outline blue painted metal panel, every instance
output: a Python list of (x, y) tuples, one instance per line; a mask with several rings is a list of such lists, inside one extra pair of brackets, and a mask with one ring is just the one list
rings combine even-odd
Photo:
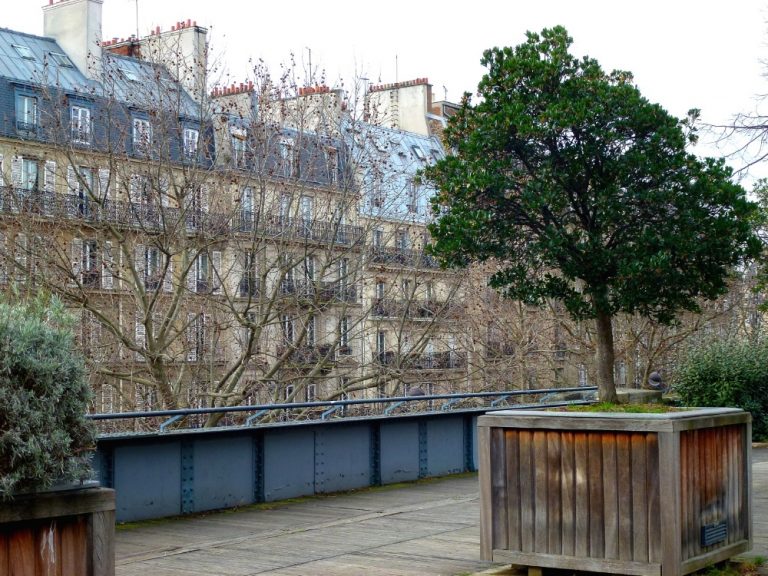
[(197, 439), (194, 443), (194, 511), (200, 511), (245, 505), (253, 502), (254, 489), (253, 480), (253, 446), (250, 434), (219, 439)]
[(118, 496), (116, 504), (116, 518), (118, 522), (178, 515), (181, 511), (181, 480), (180, 441), (167, 441), (120, 446), (114, 447), (114, 487)]
[(369, 486), (371, 478), (370, 471), (370, 424), (349, 426), (326, 426), (317, 428), (315, 434), (315, 493), (325, 493), (334, 492)]
[(381, 426), (381, 451), (380, 455), (381, 463), (381, 480), (382, 484), (416, 480), (419, 475), (419, 454), (418, 437), (419, 423), (414, 420), (404, 420), (384, 423)]
[(464, 472), (464, 424), (461, 415), (450, 418), (426, 420), (427, 432), (427, 440), (428, 476), (437, 476)]
[(271, 429), (264, 435), (264, 501), (271, 501), (313, 494), (315, 489), (314, 484), (314, 429), (309, 427), (292, 429), (280, 428)]

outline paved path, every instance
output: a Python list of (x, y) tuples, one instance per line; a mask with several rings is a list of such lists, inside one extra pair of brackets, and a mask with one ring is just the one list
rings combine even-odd
[[(394, 488), (385, 488), (202, 516), (144, 523), (117, 529), (117, 576), (244, 576), (248, 575), (291, 576), (357, 576), (454, 575), (478, 573), (492, 566), (479, 560), (479, 520), (478, 489), (476, 475), (441, 479)], [(754, 550), (747, 555), (768, 557), (768, 447), (753, 450), (754, 520), (755, 535)]]

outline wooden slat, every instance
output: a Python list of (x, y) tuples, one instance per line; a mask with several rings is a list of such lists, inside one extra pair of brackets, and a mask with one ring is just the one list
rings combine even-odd
[(648, 506), (647, 487), (648, 483), (647, 474), (647, 459), (646, 434), (640, 433), (632, 433), (631, 438), (632, 468), (631, 472), (632, 494), (633, 546), (632, 560), (640, 562), (648, 562), (649, 556), (648, 525)]
[(646, 439), (647, 457), (647, 491), (648, 513), (649, 560), (650, 563), (660, 563), (662, 559), (661, 546), (661, 522), (659, 482), (659, 457), (658, 434), (648, 434)]
[(548, 494), (547, 489), (548, 485), (547, 464), (546, 456), (547, 452), (547, 432), (536, 430), (533, 435), (533, 442), (535, 454), (533, 463), (534, 467), (534, 548), (536, 552), (548, 553), (548, 536), (547, 507)]
[(619, 529), (618, 493), (621, 488), (618, 482), (617, 472), (618, 474), (616, 447), (616, 435), (612, 433), (603, 433), (601, 437), (602, 441), (602, 448), (603, 468), (602, 472), (603, 492), (604, 527), (604, 549), (603, 556), (608, 559), (619, 559), (618, 535)]
[(737, 480), (736, 463), (734, 452), (737, 433), (737, 427), (729, 427), (726, 436), (724, 449), (726, 456), (726, 480), (728, 488), (727, 493), (727, 503), (726, 517), (728, 533), (728, 542), (732, 543), (736, 541), (738, 526), (735, 511), (735, 504), (736, 500), (735, 495), (735, 484)]
[(534, 552), (534, 534), (531, 528), (535, 523), (534, 512), (534, 489), (533, 485), (534, 475), (533, 450), (533, 433), (524, 429), (519, 432), (520, 478), (520, 507), (521, 526), (526, 527), (521, 530), (521, 550), (525, 552)]
[(589, 471), (589, 527), (590, 547), (589, 556), (593, 558), (603, 558), (605, 549), (604, 544), (604, 514), (603, 491), (602, 462), (602, 442), (601, 433), (588, 433)]
[(477, 431), (478, 439), (478, 474), (480, 493), (480, 556), (482, 560), (492, 561), (492, 533), (491, 529), (492, 513), (491, 465), (490, 450), (490, 428), (479, 426)]
[(575, 486), (575, 556), (589, 558), (590, 542), (590, 534), (588, 521), (590, 508), (589, 493), (589, 461), (588, 434), (578, 431), (574, 436), (574, 465), (576, 481)]
[(618, 510), (618, 542), (619, 560), (633, 561), (633, 535), (634, 525), (632, 499), (632, 465), (631, 436), (627, 433), (621, 433), (616, 435), (617, 480)]
[[(35, 542), (35, 532), (33, 528), (25, 528), (14, 531), (11, 535), (9, 541), (9, 569), (8, 573), (13, 576), (36, 576), (37, 558)], [(80, 574), (73, 571), (71, 574)]]
[(752, 462), (752, 425), (750, 419), (741, 427), (742, 433), (741, 444), (743, 449), (744, 475), (745, 498), (744, 498), (746, 514), (743, 533), (747, 539), (751, 549), (753, 541), (753, 520), (752, 516), (753, 504)]
[(84, 517), (79, 517), (66, 522), (61, 522), (59, 526), (61, 538), (60, 560), (63, 574), (87, 574), (88, 563), (87, 558), (88, 549), (86, 544), (87, 540), (87, 519)]
[(63, 568), (61, 563), (57, 561), (61, 547), (61, 532), (58, 525), (59, 521), (55, 520), (48, 523), (39, 525), (36, 530), (36, 549), (39, 555), (40, 573), (45, 576), (67, 576), (62, 572)]
[(547, 552), (551, 554), (562, 554), (562, 507), (561, 468), (562, 464), (561, 455), (561, 432), (548, 432), (547, 437), (547, 468), (548, 472), (547, 483), (547, 501), (548, 505), (547, 516), (548, 538)]
[(0, 532), (0, 574), (10, 574), (9, 555), (9, 535), (3, 532)]
[(519, 432), (516, 430), (505, 430), (506, 457), (507, 467), (506, 473), (507, 493), (507, 498), (509, 507), (507, 516), (508, 526), (508, 549), (513, 550), (521, 550), (520, 499), (520, 484), (519, 469), (520, 465), (519, 448)]
[(561, 514), (562, 528), (562, 554), (571, 556), (575, 555), (575, 544), (576, 522), (575, 518), (576, 506), (576, 480), (574, 464), (574, 434), (570, 432), (563, 432), (561, 442), (562, 449), (561, 458), (561, 478), (562, 510)]
[(491, 523), (492, 543), (493, 549), (508, 549), (508, 539), (507, 534), (508, 524), (507, 513), (508, 509), (506, 475), (507, 464), (506, 459), (506, 448), (504, 444), (504, 429), (494, 427), (491, 431), (491, 462), (492, 516)]
[(115, 511), (105, 511), (95, 513), (90, 516), (88, 522), (88, 540), (91, 547), (88, 554), (92, 566), (93, 576), (114, 576), (115, 572)]
[(681, 551), (680, 508), (680, 451), (678, 433), (659, 433), (658, 443), (659, 447), (659, 490), (661, 497), (661, 524), (664, 530), (664, 537), (661, 542), (662, 564), (664, 568), (664, 576), (676, 576), (680, 575)]

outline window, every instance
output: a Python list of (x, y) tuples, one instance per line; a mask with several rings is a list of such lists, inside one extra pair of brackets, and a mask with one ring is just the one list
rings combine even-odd
[(254, 220), (254, 206), (253, 191), (251, 187), (244, 187), (241, 193), (240, 204), (241, 225), (244, 232), (251, 229), (251, 225)]
[(306, 332), (306, 345), (310, 347), (314, 347), (316, 342), (315, 334), (316, 334), (316, 316), (312, 316), (307, 319)]
[(78, 216), (87, 216), (89, 213), (89, 203), (90, 195), (96, 195), (96, 191), (94, 187), (94, 170), (88, 167), (78, 167), (76, 171), (73, 166), (68, 166), (67, 177), (69, 191), (73, 198), (74, 207)]
[(135, 153), (145, 155), (149, 154), (152, 141), (152, 134), (151, 125), (148, 120), (137, 118), (133, 118), (133, 149)]
[(376, 341), (376, 352), (380, 362), (385, 362), (386, 346), (386, 331), (378, 331)]
[(342, 316), (339, 320), (339, 349), (340, 353), (344, 354), (349, 352), (349, 316)]
[(411, 180), (408, 187), (407, 212), (414, 214), (418, 212), (419, 185), (413, 180)]
[(373, 184), (373, 188), (371, 200), (372, 207), (380, 208), (384, 206), (385, 202), (385, 193), (382, 185), (380, 181), (376, 180)]
[(82, 285), (88, 287), (95, 288), (99, 287), (102, 274), (101, 265), (101, 261), (98, 244), (95, 240), (85, 240), (82, 244)]
[(49, 55), (51, 61), (55, 64), (60, 67), (69, 68), (74, 68), (74, 66), (67, 56), (65, 54), (57, 52), (50, 52)]
[(403, 251), (410, 249), (410, 240), (409, 236), (408, 231), (398, 231), (396, 234), (396, 245), (398, 249)]
[(21, 161), (21, 171), (20, 188), (29, 191), (37, 191), (40, 189), (39, 182), (39, 175), (38, 162), (24, 157)]
[(280, 143), (279, 148), (281, 164), (284, 176), (289, 177), (293, 176), (295, 171), (294, 146), (293, 140), (289, 139), (283, 139)]
[(411, 148), (413, 152), (417, 159), (421, 161), (422, 163), (426, 163), (427, 158), (424, 152), (419, 146), (415, 145), (414, 144)]
[(315, 276), (315, 261), (314, 256), (310, 255), (304, 258), (303, 263), (303, 278), (306, 283), (313, 283)]
[(282, 193), (280, 199), (279, 212), (278, 216), (281, 223), (285, 223), (289, 222), (290, 218), (291, 197), (290, 194)]
[(242, 297), (248, 297), (257, 295), (258, 291), (258, 281), (256, 273), (256, 264), (255, 253), (248, 251), (243, 253), (241, 257), (243, 266), (243, 271), (239, 286), (239, 295)]
[(294, 340), (294, 322), (292, 318), (287, 315), (283, 315), (281, 319), (282, 333), (283, 342), (287, 345), (293, 344)]
[(287, 385), (285, 389), (285, 400), (287, 401), (291, 401), (294, 394), (295, 389), (294, 385)]
[(206, 293), (209, 289), (210, 266), (208, 254), (204, 252), (199, 254), (196, 260), (196, 268), (195, 272), (196, 276), (196, 293)]
[(28, 46), (13, 44), (14, 49), (20, 57), (29, 60), (35, 60), (34, 54)]
[(339, 168), (338, 157), (338, 150), (335, 148), (328, 148), (326, 151), (327, 162), (328, 166), (328, 171), (329, 185), (334, 186), (338, 181), (338, 172)]
[(71, 139), (74, 143), (89, 145), (91, 142), (91, 122), (90, 109), (80, 106), (73, 105), (71, 108)]
[(385, 281), (377, 281), (375, 289), (375, 297), (379, 300), (383, 300), (385, 296), (386, 286)]
[(162, 272), (162, 265), (161, 254), (159, 248), (149, 246), (144, 249), (143, 254), (144, 281), (146, 290), (157, 290), (160, 284)]
[(316, 383), (308, 383), (306, 389), (306, 402), (314, 402), (316, 399)]
[(204, 358), (206, 353), (207, 331), (208, 317), (204, 314), (188, 314), (187, 342), (187, 362), (196, 362)]
[(190, 273), (188, 280), (188, 287), (191, 292), (221, 294), (221, 286), (218, 275), (221, 271), (222, 255), (221, 251), (212, 251), (210, 254), (206, 252), (202, 252), (198, 254), (192, 267)]
[(384, 244), (383, 239), (383, 230), (379, 229), (375, 229), (373, 232), (373, 246), (376, 250), (382, 248)]
[(198, 146), (199, 134), (198, 130), (186, 128), (183, 132), (183, 153), (185, 158), (190, 159), (196, 158), (198, 151)]
[(232, 137), (231, 141), (232, 145), (232, 158), (233, 166), (237, 168), (246, 168), (246, 134), (245, 130), (237, 130), (232, 132)]
[(311, 233), (314, 201), (313, 197), (303, 195), (300, 199), (300, 214), (302, 230), (305, 235), (310, 235)]
[(36, 132), (38, 125), (38, 102), (37, 97), (29, 95), (17, 94), (16, 99), (16, 129), (23, 132)]

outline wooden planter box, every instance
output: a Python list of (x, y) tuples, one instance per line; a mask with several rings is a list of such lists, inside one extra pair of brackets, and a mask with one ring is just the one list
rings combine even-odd
[(0, 504), (0, 574), (19, 576), (114, 576), (115, 570), (114, 560), (115, 498), (113, 490), (101, 488), (85, 488), (77, 490), (31, 494), (18, 497), (11, 502)]
[(666, 576), (686, 574), (750, 549), (752, 536), (751, 511), (751, 416), (742, 410), (714, 408), (659, 414), (631, 414), (525, 411), (499, 411), (478, 419), (479, 469), (481, 504), (481, 558), (532, 567), (547, 567), (611, 573)]

